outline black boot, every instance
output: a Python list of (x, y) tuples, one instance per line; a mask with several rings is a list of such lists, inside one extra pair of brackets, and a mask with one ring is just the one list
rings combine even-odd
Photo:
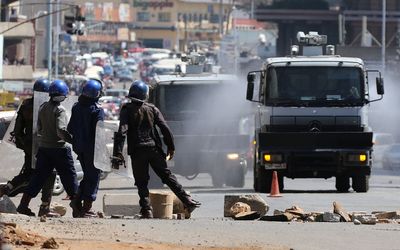
[(32, 198), (28, 194), (24, 193), (22, 197), (19, 205), (17, 209), (17, 212), (21, 214), (24, 214), (30, 216), (35, 216), (35, 213), (32, 212), (30, 208), (29, 210), (29, 204)]
[(40, 205), (40, 208), (38, 214), (39, 217), (45, 216), (46, 217), (56, 218), (61, 217), (61, 215), (53, 211), (51, 211), (50, 206), (49, 204), (44, 204)]
[(78, 218), (82, 217), (82, 202), (78, 195), (76, 195), (71, 197), (71, 201), (70, 204), (69, 204), (73, 211), (72, 212), (73, 219), (74, 218)]
[(140, 212), (142, 220), (143, 219), (152, 219), (153, 217), (152, 209), (146, 208), (147, 209), (142, 208)]
[(82, 213), (82, 217), (85, 218), (98, 218), (98, 217), (97, 213), (92, 210), (92, 205), (93, 201), (89, 200), (84, 200), (83, 202)]
[(0, 188), (0, 199), (3, 195), (7, 195), (7, 197), (10, 191), (10, 187), (6, 184), (5, 185), (1, 185)]

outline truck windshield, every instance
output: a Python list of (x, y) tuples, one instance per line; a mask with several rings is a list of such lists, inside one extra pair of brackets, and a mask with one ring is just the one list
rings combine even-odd
[(265, 93), (265, 105), (309, 106), (360, 106), (365, 103), (364, 88), (364, 83), (361, 69), (350, 67), (318, 67), (305, 66), (301, 67), (271, 67), (267, 70)]

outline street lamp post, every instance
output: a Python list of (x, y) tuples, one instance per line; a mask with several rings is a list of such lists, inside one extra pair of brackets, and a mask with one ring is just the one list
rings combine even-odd
[[(48, 63), (47, 61), (48, 75), (48, 79), (51, 80), (52, 78), (52, 15), (49, 15), (47, 19), (47, 57)], [(52, 13), (52, 7), (51, 0), (48, 0), (48, 13)]]
[(382, 72), (386, 71), (385, 70), (386, 62), (385, 63), (386, 45), (386, 0), (382, 0), (382, 35), (381, 52), (382, 68)]

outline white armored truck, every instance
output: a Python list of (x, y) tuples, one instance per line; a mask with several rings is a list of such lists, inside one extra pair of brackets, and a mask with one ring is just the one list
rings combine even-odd
[[(336, 188), (338, 192), (347, 192), (350, 187), (350, 178), (354, 192), (367, 192), (369, 187), (369, 177), (371, 172), (372, 132), (368, 122), (368, 113), (369, 103), (382, 99), (384, 92), (383, 80), (379, 71), (365, 69), (363, 60), (359, 58), (343, 57), (335, 54), (335, 47), (331, 45), (326, 45), (327, 37), (314, 32), (306, 34), (300, 31), (297, 35), (298, 45), (292, 45), (290, 56), (269, 58), (264, 62), (262, 70), (249, 72), (247, 78), (247, 100), (257, 102), (258, 106), (255, 112), (254, 184), (254, 191), (268, 193), (271, 189), (272, 175), (273, 171), (277, 171), (280, 191), (284, 189), (283, 178), (336, 178)], [(376, 75), (376, 87), (377, 93), (380, 97), (373, 100), (369, 92), (369, 75)]]

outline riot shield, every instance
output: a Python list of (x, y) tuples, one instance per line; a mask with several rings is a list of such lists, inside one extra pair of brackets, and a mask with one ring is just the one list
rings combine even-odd
[(40, 106), (45, 102), (49, 100), (49, 94), (44, 92), (40, 92), (34, 91), (33, 106), (33, 111), (32, 140), (32, 168), (35, 169), (36, 159), (36, 155), (38, 148), (38, 141), (37, 128), (38, 114)]
[[(17, 113), (18, 112), (16, 112), (11, 121), (5, 133), (2, 141), (6, 143), (8, 143), (13, 146), (16, 146), (15, 138), (14, 133), (13, 133), (16, 121)], [(19, 110), (21, 105), (20, 105), (17, 110)]]
[(18, 174), (22, 167), (24, 159), (24, 154), (23, 150), (19, 149), (15, 146), (15, 138), (13, 134), (13, 130), (14, 130), (17, 113), (16, 112), (13, 118), (7, 128), (3, 138), (0, 142), (0, 183), (5, 182), (11, 178)]
[(119, 169), (113, 169), (111, 166), (111, 159), (113, 151), (113, 140), (114, 132), (118, 132), (118, 122), (112, 121), (99, 121), (96, 128), (95, 147), (94, 161), (95, 167), (105, 172), (112, 172), (121, 176), (133, 179), (133, 175), (131, 166), (131, 162), (130, 158), (127, 153), (127, 147), (126, 142), (123, 152), (125, 164), (119, 167)]

